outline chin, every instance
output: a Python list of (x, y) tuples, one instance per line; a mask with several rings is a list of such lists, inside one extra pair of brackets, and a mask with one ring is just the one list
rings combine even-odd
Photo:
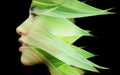
[(26, 66), (32, 66), (38, 64), (42, 63), (41, 62), (41, 61), (40, 57), (36, 55), (37, 54), (33, 52), (35, 51), (29, 50), (25, 50), (27, 49), (23, 50), (22, 49), (22, 54), (20, 59), (22, 64)]
[(22, 56), (21, 57), (21, 63), (26, 66), (32, 66), (40, 63), (33, 61), (30, 59), (26, 58)]

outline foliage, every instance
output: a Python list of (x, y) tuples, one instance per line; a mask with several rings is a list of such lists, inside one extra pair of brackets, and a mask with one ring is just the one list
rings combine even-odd
[(74, 23), (74, 19), (77, 18), (82, 18), (91, 16), (104, 15), (111, 14), (113, 13), (109, 12), (106, 10), (99, 9), (84, 3), (77, 0), (33, 0), (30, 9), (30, 14), (29, 18), (22, 23), (23, 28), (26, 28), (30, 30), (30, 34), (26, 35), (28, 36), (23, 39), (26, 41), (27, 41), (32, 52), (39, 56), (38, 58), (42, 59), (40, 61), (40, 62), (46, 64), (48, 67), (52, 75), (80, 75), (84, 74), (84, 70), (86, 70), (94, 72), (100, 72), (96, 69), (98, 68), (103, 69), (108, 69), (105, 67), (103, 67), (96, 64), (87, 59), (97, 55), (95, 55), (83, 49), (81, 48), (83, 47), (78, 47), (72, 44), (76, 41), (76, 40), (83, 36), (94, 36), (92, 35), (91, 35), (89, 30), (84, 30), (79, 27)]

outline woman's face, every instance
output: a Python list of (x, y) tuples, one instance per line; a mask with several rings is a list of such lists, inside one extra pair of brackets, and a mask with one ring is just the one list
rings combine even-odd
[(21, 58), (21, 63), (27, 66), (29, 66), (37, 64), (41, 62), (40, 59), (39, 57), (38, 59), (38, 57), (34, 51), (30, 48), (27, 42), (24, 38), (28, 36), (27, 35), (31, 34), (29, 33), (31, 29), (30, 28), (29, 29), (30, 25), (23, 23), (21, 25), (16, 28), (17, 35), (18, 34), (22, 36), (18, 39), (18, 40), (21, 45), (19, 48), (19, 51), (22, 53)]

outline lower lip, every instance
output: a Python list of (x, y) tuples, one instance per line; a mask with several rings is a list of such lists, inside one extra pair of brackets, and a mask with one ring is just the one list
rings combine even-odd
[(26, 50), (27, 46), (25, 45), (23, 45), (19, 47), (19, 51), (22, 52), (24, 50)]

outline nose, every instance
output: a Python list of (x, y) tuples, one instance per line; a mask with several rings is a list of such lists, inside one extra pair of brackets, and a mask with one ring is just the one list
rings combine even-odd
[(17, 34), (22, 35), (27, 35), (28, 33), (29, 32), (22, 27), (20, 26), (19, 25), (16, 29)]

